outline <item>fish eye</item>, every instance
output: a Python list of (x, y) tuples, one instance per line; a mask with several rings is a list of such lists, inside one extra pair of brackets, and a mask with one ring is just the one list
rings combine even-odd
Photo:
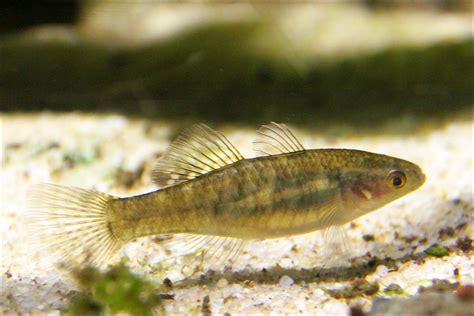
[(405, 173), (401, 172), (403, 171), (396, 170), (392, 170), (389, 174), (387, 178), (387, 179), (392, 186), (397, 189), (403, 187), (405, 184), (407, 179)]

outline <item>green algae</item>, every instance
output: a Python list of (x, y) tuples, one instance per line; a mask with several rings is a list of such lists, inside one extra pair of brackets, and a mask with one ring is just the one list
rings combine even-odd
[(391, 283), (383, 290), (384, 294), (388, 296), (398, 296), (407, 295), (407, 293), (399, 285), (395, 283)]
[(425, 250), (425, 253), (431, 256), (438, 257), (443, 257), (448, 255), (449, 253), (447, 248), (440, 246), (431, 246)]
[(150, 315), (164, 312), (162, 298), (157, 291), (156, 286), (145, 280), (131, 273), (125, 265), (119, 264), (102, 273), (98, 269), (90, 267), (75, 271), (74, 275), (83, 289), (83, 292), (77, 294), (73, 299), (65, 315), (82, 315), (86, 314), (99, 315), (122, 313), (133, 315)]

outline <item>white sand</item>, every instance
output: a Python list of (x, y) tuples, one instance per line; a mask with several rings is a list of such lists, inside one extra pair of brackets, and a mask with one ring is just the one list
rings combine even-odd
[[(233, 269), (225, 272), (205, 273), (201, 283), (199, 275), (174, 287), (175, 298), (165, 304), (168, 312), (198, 312), (204, 296), (209, 295), (212, 312), (219, 313), (287, 312), (292, 313), (325, 312), (335, 314), (348, 314), (350, 306), (361, 306), (365, 312), (371, 308), (371, 297), (359, 296), (352, 299), (334, 299), (326, 290), (344, 287), (357, 277), (348, 266), (365, 268), (371, 257), (396, 259), (392, 266), (375, 265), (364, 277), (369, 282), (377, 281), (382, 289), (392, 283), (398, 283), (410, 296), (417, 293), (419, 285), (430, 285), (433, 278), (471, 284), (473, 267), (472, 252), (464, 253), (452, 247), (449, 256), (441, 258), (428, 257), (423, 260), (415, 260), (415, 256), (434, 243), (450, 247), (454, 245), (457, 238), (468, 236), (473, 239), (473, 120), (453, 123), (427, 132), (405, 136), (377, 136), (343, 135), (330, 141), (319, 135), (294, 128), (307, 148), (340, 147), (369, 150), (404, 158), (419, 164), (427, 174), (427, 181), (421, 189), (373, 213), (356, 220), (355, 225), (346, 227), (348, 250), (340, 256), (323, 245), (321, 237), (317, 234), (250, 244)], [(55, 271), (40, 271), (37, 265), (41, 254), (26, 247), (29, 236), (21, 222), (25, 194), (31, 184), (46, 182), (97, 189), (120, 197), (154, 190), (149, 174), (155, 155), (165, 150), (177, 127), (171, 123), (129, 119), (125, 117), (112, 115), (54, 114), (28, 115), (2, 114), (1, 180), (2, 218), (0, 223), (2, 239), (0, 314), (18, 312), (53, 312), (64, 307), (72, 287), (58, 278), (54, 279)], [(157, 281), (166, 276), (173, 280), (180, 278), (179, 269), (175, 268), (165, 273), (156, 269), (157, 262), (163, 255), (162, 249), (148, 237), (127, 245), (120, 253), (131, 258), (131, 270)], [(247, 157), (252, 155), (250, 144), (254, 134), (250, 129), (237, 126), (220, 128)], [(135, 170), (144, 163), (144, 176), (129, 190), (114, 177), (118, 169)], [(448, 227), (454, 228), (454, 236), (440, 236), (439, 231)], [(374, 235), (374, 241), (364, 241), (362, 235)], [(77, 162), (69, 169), (70, 160)], [(333, 269), (338, 265), (345, 265), (345, 268)], [(453, 272), (456, 268), (460, 271), (457, 277)], [(382, 290), (375, 296), (384, 296)]]

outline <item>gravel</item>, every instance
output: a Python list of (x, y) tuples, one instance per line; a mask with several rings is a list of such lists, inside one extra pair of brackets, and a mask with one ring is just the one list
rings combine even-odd
[(292, 285), (294, 284), (294, 280), (290, 277), (286, 275), (285, 275), (281, 277), (279, 281), (279, 285), (283, 287), (287, 287)]
[[(424, 304), (430, 299), (447, 308), (442, 298), (460, 287), (463, 294), (473, 283), (472, 274), (473, 202), (472, 119), (454, 122), (425, 131), (402, 136), (392, 134), (362, 135), (352, 132), (329, 139), (326, 135), (294, 128), (307, 148), (343, 147), (374, 151), (404, 158), (420, 164), (427, 176), (427, 181), (421, 189), (344, 227), (348, 237), (345, 241), (347, 252), (342, 254), (327, 246), (318, 233), (302, 236), (251, 243), (231, 269), (220, 266), (198, 273), (183, 281), (182, 265), (175, 264), (165, 267), (159, 264), (176, 250), (167, 251), (152, 238), (142, 238), (121, 249), (120, 255), (128, 257), (128, 265), (132, 271), (158, 284), (166, 278), (171, 279), (174, 299), (166, 301), (166, 311), (172, 313), (196, 313), (201, 311), (204, 297), (209, 296), (207, 307), (214, 313), (314, 313), (349, 314), (352, 307), (366, 312), (386, 310), (376, 297), (394, 301), (393, 295), (409, 297), (405, 304)], [(76, 287), (63, 275), (38, 265), (43, 252), (26, 246), (31, 237), (22, 222), (24, 198), (30, 184), (48, 182), (96, 189), (120, 196), (128, 196), (154, 190), (149, 174), (155, 157), (166, 149), (177, 127), (174, 123), (163, 121), (152, 122), (115, 115), (55, 114), (2, 114), (2, 169), (1, 178), (2, 217), (0, 224), (2, 242), (0, 313), (59, 313), (75, 293)], [(246, 157), (252, 156), (251, 143), (255, 132), (244, 126), (221, 126), (222, 130)], [(330, 291), (352, 288), (362, 289), (359, 294), (347, 293), (348, 299), (338, 299), (330, 295)], [(429, 256), (423, 252), (433, 245), (444, 248), (449, 252), (443, 257)], [(429, 294), (435, 279), (447, 281), (447, 288), (437, 286), (436, 295)], [(427, 290), (430, 298), (419, 297), (420, 286)], [(383, 292), (392, 284), (398, 285), (402, 290)], [(124, 179), (116, 176), (119, 170), (132, 173)], [(372, 295), (365, 284), (380, 290)], [(365, 235), (371, 235), (370, 242), (364, 241)], [(453, 295), (447, 302), (460, 299)]]

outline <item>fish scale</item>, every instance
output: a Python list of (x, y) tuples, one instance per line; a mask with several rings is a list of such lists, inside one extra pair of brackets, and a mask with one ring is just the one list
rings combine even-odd
[[(425, 179), (420, 167), (410, 162), (394, 157), (352, 149), (318, 149), (306, 150), (286, 125), (272, 123), (261, 127), (254, 143), (255, 151), (261, 155), (246, 160), (222, 134), (200, 124), (181, 134), (157, 162), (153, 174), (153, 181), (162, 188), (152, 192), (132, 197), (118, 198), (96, 191), (50, 185), (40, 187), (34, 194), (35, 224), (57, 258), (69, 265), (86, 263), (100, 265), (108, 261), (121, 246), (140, 237), (155, 235), (182, 235), (189, 239), (185, 244), (192, 250), (201, 248), (214, 256), (227, 257), (236, 255), (245, 241), (284, 237), (337, 227), (375, 210), (421, 186)], [(78, 222), (74, 219), (79, 215), (91, 218)]]

